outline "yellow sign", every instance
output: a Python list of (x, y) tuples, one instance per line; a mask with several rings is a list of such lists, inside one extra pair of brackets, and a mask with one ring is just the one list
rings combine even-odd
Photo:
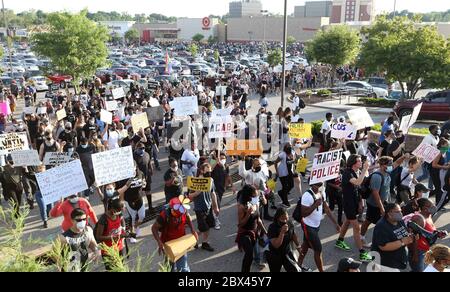
[(211, 186), (212, 182), (211, 178), (200, 178), (188, 177), (187, 182), (187, 186), (189, 190), (203, 192), (210, 192), (211, 190)]
[(299, 138), (297, 139), (306, 138), (311, 138), (312, 136), (312, 125), (310, 124), (295, 123), (291, 123), (290, 125), (289, 123), (289, 137), (292, 138)]
[(131, 121), (133, 129), (134, 132), (137, 133), (139, 132), (141, 128), (144, 129), (150, 127), (147, 115), (146, 113), (142, 113), (140, 114), (136, 114), (132, 116)]
[(165, 253), (171, 262), (174, 263), (177, 261), (196, 245), (197, 241), (194, 235), (190, 234), (184, 236), (174, 240), (165, 243), (164, 248)]
[(62, 109), (56, 112), (56, 114), (57, 120), (60, 121), (64, 119), (64, 117), (65, 119), (67, 115), (65, 109)]
[(262, 140), (260, 139), (246, 140), (242, 140), (230, 139), (232, 140), (227, 140), (226, 145), (226, 147), (227, 155), (232, 156), (238, 156), (242, 155), (251, 156), (261, 156), (263, 153)]
[(301, 158), (303, 159), (299, 159), (296, 167), (296, 172), (299, 173), (305, 173), (306, 171), (307, 166), (309, 161), (307, 158)]

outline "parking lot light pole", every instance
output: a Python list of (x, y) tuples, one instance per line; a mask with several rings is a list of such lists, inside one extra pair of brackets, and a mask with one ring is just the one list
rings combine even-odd
[(286, 74), (286, 70), (285, 72), (286, 67), (286, 63), (287, 43), (287, 15), (287, 0), (285, 0), (284, 3), (284, 15), (283, 36), (283, 51), (282, 70), (282, 74), (281, 95), (281, 107), (284, 107), (285, 92)]
[(4, 0), (2, 0), (2, 9), (4, 21), (5, 29), (5, 37), (7, 44), (9, 53), (9, 57), (10, 69), (11, 79), (13, 79), (13, 75), (12, 58), (12, 54), (11, 45), (9, 41), (8, 40), (9, 37), (8, 32), (8, 22), (6, 16), (4, 2)]

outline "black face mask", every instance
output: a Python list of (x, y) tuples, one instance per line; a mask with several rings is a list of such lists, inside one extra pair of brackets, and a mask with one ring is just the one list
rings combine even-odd
[(405, 137), (403, 136), (401, 137), (400, 137), (396, 139), (398, 143), (403, 144), (405, 140)]
[(212, 172), (206, 172), (203, 176), (206, 178), (210, 178), (212, 174), (210, 173)]
[(263, 169), (260, 167), (256, 167), (255, 169), (254, 167), (254, 172), (257, 173), (261, 171)]

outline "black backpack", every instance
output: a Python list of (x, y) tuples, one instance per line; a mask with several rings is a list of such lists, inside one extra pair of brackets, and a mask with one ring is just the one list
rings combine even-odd
[[(292, 217), (296, 222), (301, 223), (304, 217), (301, 210), (302, 205), (301, 202), (301, 198), (300, 198), (292, 215)], [(314, 199), (314, 204), (316, 200), (316, 199), (314, 194), (313, 194), (311, 190), (308, 190), (307, 193), (309, 193)]]
[(300, 109), (302, 109), (306, 108), (306, 105), (303, 99), (301, 98), (300, 97), (299, 105)]
[(384, 184), (384, 176), (379, 172), (373, 172), (369, 177), (365, 178), (363, 183), (360, 188), (360, 194), (362, 198), (363, 199), (367, 200), (372, 194), (371, 184), (371, 180), (374, 175), (380, 175), (382, 178), (381, 186), (385, 185)]

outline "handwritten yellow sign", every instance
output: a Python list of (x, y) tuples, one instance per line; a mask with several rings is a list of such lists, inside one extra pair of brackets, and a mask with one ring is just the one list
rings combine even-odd
[(295, 123), (291, 123), (290, 125), (289, 123), (289, 137), (292, 138), (296, 138), (300, 139), (305, 138), (311, 138), (312, 136), (312, 125), (310, 124)]

